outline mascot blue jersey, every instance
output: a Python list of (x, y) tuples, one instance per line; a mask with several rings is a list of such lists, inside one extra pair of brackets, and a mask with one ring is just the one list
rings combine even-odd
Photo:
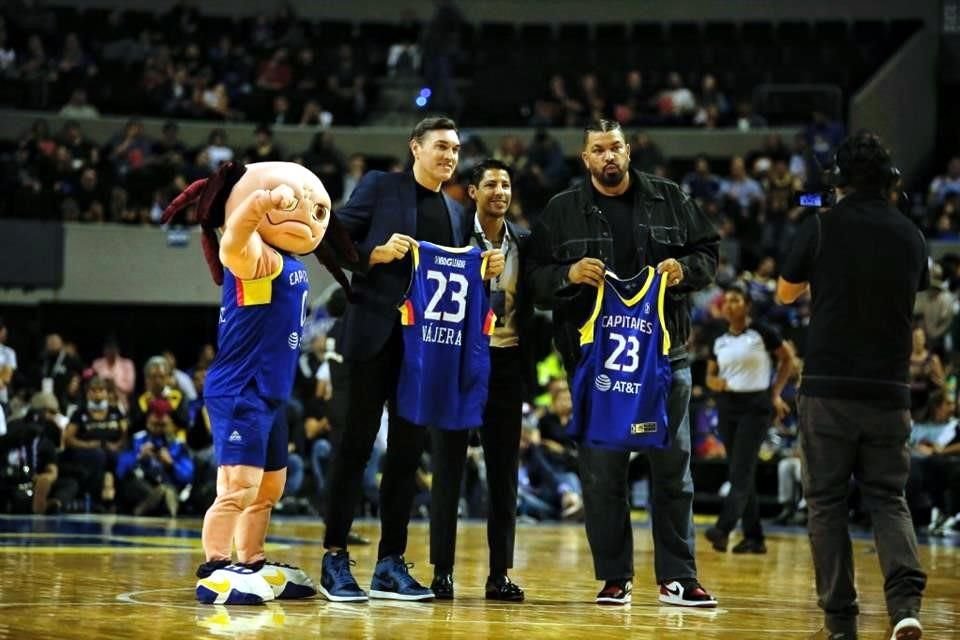
[(399, 415), (414, 424), (449, 429), (467, 429), (480, 426), (487, 397), (490, 366), (489, 346), (495, 318), (490, 308), (483, 280), (486, 263), (479, 249), (471, 247), (451, 248), (422, 242), (412, 252), (412, 276), (406, 298), (400, 307), (404, 352), (398, 384), (396, 409)]
[(204, 389), (205, 397), (238, 395), (252, 379), (256, 381), (256, 389), (261, 396), (273, 399), (286, 399), (291, 393), (299, 350), (302, 329), (305, 319), (309, 286), (307, 268), (295, 257), (279, 253), (282, 262), (276, 272), (263, 278), (248, 280), (239, 279), (228, 269), (224, 269), (218, 336), (218, 352), (207, 374)]
[(664, 322), (664, 297), (666, 289), (666, 274), (658, 275), (653, 267), (647, 267), (631, 279), (621, 280), (608, 271), (596, 293), (596, 300), (591, 316), (580, 329), (581, 357), (575, 373), (572, 391), (574, 413), (568, 428), (569, 435), (590, 446), (622, 450), (634, 450), (665, 447), (669, 444), (667, 406), (672, 374), (669, 360), (670, 338)]

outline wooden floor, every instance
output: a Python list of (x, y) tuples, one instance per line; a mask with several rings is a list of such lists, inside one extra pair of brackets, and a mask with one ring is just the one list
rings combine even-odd
[[(507, 638), (620, 639), (624, 638), (779, 639), (820, 637), (821, 615), (816, 606), (808, 544), (802, 529), (771, 532), (768, 555), (744, 557), (717, 553), (698, 539), (698, 562), (703, 583), (720, 601), (716, 610), (689, 610), (657, 604), (649, 528), (640, 522), (636, 529), (636, 569), (634, 604), (621, 608), (598, 607), (591, 602), (599, 586), (592, 578), (591, 558), (582, 525), (532, 525), (519, 527), (516, 566), (511, 575), (527, 590), (528, 601), (521, 604), (488, 604), (481, 596), (487, 558), (483, 524), (462, 523), (456, 579), (458, 599), (451, 603), (418, 604), (375, 601), (368, 604), (336, 604), (321, 600), (275, 603), (256, 608), (229, 608), (197, 605), (193, 600), (193, 572), (200, 559), (199, 521), (93, 516), (40, 519), (1, 516), (0, 525), (0, 639), (127, 638), (136, 640), (227, 637), (248, 638), (353, 638), (386, 639)], [(922, 617), (928, 639), (960, 638), (960, 539), (922, 544), (921, 559), (930, 576)], [(322, 525), (312, 520), (276, 521), (271, 529), (270, 557), (300, 565), (319, 578)], [(876, 556), (869, 538), (855, 542), (862, 610), (860, 638), (888, 638)], [(407, 561), (416, 563), (413, 573), (424, 582), (432, 575), (427, 559), (427, 527), (413, 524)], [(363, 586), (369, 583), (376, 547), (355, 547), (356, 575)], [(359, 523), (358, 531), (376, 537), (377, 523)]]

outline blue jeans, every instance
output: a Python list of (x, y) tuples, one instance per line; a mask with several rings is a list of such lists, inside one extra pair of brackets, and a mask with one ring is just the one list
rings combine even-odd
[(311, 461), (311, 469), (315, 479), (317, 492), (317, 496), (324, 496), (326, 485), (326, 475), (331, 454), (332, 448), (331, 442), (327, 439), (323, 438), (318, 438), (313, 443), (310, 455)]
[(283, 495), (284, 497), (295, 496), (300, 490), (302, 486), (304, 477), (304, 460), (296, 453), (289, 453), (287, 461), (287, 476)]
[[(668, 404), (668, 414), (671, 442), (668, 448), (647, 452), (651, 473), (651, 511), (656, 581), (660, 582), (697, 578), (694, 551), (695, 533), (692, 508), (694, 489), (690, 468), (691, 439), (688, 409), (692, 383), (690, 368), (674, 370)], [(586, 447), (582, 447), (579, 455), (587, 533), (594, 561), (596, 577), (601, 581), (627, 579), (634, 577), (633, 543), (628, 486), (629, 452)]]

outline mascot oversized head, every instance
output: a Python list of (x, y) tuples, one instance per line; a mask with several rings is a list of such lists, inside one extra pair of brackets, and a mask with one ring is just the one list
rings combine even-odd
[[(174, 222), (190, 206), (196, 205), (198, 218), (203, 234), (202, 240), (204, 255), (214, 281), (219, 285), (223, 283), (223, 266), (227, 265), (241, 278), (255, 277), (250, 272), (251, 258), (269, 256), (260, 250), (261, 243), (287, 253), (300, 255), (313, 253), (349, 293), (349, 282), (337, 263), (334, 251), (339, 251), (346, 261), (356, 261), (355, 249), (347, 234), (332, 215), (330, 198), (318, 177), (302, 165), (286, 162), (267, 162), (245, 165), (229, 162), (208, 178), (194, 182), (172, 201), (163, 214), (162, 223)], [(253, 264), (254, 273), (260, 273), (265, 264)], [(321, 244), (330, 227), (328, 243)]]

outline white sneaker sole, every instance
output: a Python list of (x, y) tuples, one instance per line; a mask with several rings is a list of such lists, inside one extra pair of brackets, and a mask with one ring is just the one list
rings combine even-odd
[(676, 599), (660, 594), (658, 598), (660, 602), (670, 605), (684, 607), (707, 608), (713, 608), (717, 607), (717, 601), (713, 600), (709, 601), (687, 601)]
[(600, 597), (596, 598), (596, 603), (600, 605), (626, 605), (631, 604), (632, 600), (632, 595), (627, 595), (626, 597), (621, 599), (605, 597)]
[(421, 595), (405, 595), (394, 592), (374, 590), (370, 590), (368, 593), (371, 599), (378, 599), (402, 601), (418, 601), (433, 600), (436, 596), (432, 593)]
[(908, 618), (900, 621), (894, 628), (891, 640), (920, 640), (922, 637), (922, 627), (916, 618)]
[(367, 602), (370, 598), (367, 596), (336, 596), (329, 593), (321, 584), (318, 588), (319, 593), (328, 600), (332, 602)]

